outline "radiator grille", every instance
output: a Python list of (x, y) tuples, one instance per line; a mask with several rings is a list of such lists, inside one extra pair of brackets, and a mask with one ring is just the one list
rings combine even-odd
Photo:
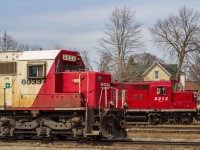
[(17, 67), (16, 62), (4, 62), (2, 63), (1, 61), (0, 66), (0, 74), (2, 75), (6, 75), (4, 74), (11, 75), (9, 74), (15, 75), (17, 71)]

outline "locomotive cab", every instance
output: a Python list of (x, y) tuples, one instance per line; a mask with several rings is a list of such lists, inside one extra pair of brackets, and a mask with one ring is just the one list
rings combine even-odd
[(44, 50), (42, 51), (26, 51), (22, 52), (16, 51), (6, 51), (0, 53), (0, 120), (0, 137), (4, 137), (9, 139), (13, 139), (20, 135), (24, 137), (33, 135), (33, 134), (45, 140), (53, 139), (55, 136), (63, 138), (71, 137), (80, 138), (119, 138), (117, 137), (126, 138), (126, 134), (124, 120), (124, 109), (111, 109), (109, 106), (111, 99), (112, 92), (111, 81), (111, 75), (107, 73), (90, 71), (86, 71), (84, 64), (78, 52), (63, 50)]

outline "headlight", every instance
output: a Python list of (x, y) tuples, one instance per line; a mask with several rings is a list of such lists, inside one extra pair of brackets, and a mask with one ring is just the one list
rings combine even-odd
[(112, 100), (110, 103), (110, 108), (114, 108), (114, 102)]
[(126, 109), (128, 108), (128, 104), (126, 102), (123, 104), (123, 108)]
[(102, 76), (98, 76), (98, 81), (101, 82), (102, 82)]

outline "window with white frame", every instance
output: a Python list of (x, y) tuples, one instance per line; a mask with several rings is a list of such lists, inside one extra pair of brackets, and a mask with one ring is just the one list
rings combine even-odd
[(45, 68), (45, 63), (30, 63), (27, 65), (28, 69), (27, 67), (28, 71), (27, 69), (28, 74), (28, 78), (45, 78), (45, 70), (46, 66)]
[(154, 71), (154, 80), (158, 80), (159, 78), (159, 71)]
[(157, 87), (157, 95), (166, 95), (166, 87)]

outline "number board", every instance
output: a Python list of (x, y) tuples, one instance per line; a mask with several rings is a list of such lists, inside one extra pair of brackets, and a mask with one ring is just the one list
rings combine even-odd
[(71, 55), (63, 54), (63, 60), (72, 61), (76, 61), (76, 56)]

